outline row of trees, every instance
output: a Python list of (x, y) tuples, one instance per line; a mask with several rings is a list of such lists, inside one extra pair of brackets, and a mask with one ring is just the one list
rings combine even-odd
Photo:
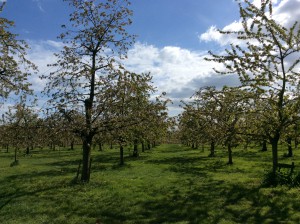
[(240, 13), (243, 30), (234, 32), (219, 30), (224, 35), (234, 35), (240, 44), (233, 44), (220, 55), (209, 52), (211, 56), (207, 60), (223, 64), (223, 70), (215, 70), (222, 75), (231, 74), (238, 75), (241, 86), (232, 88), (224, 87), (221, 91), (211, 87), (205, 87), (196, 92), (192, 98), (191, 102), (184, 103), (184, 111), (180, 118), (180, 127), (182, 140), (205, 143), (209, 143), (211, 147), (211, 155), (213, 155), (215, 144), (222, 144), (228, 146), (229, 163), (232, 163), (231, 150), (234, 145), (252, 140), (264, 142), (268, 141), (272, 146), (273, 173), (275, 172), (278, 164), (278, 144), (280, 140), (287, 141), (290, 146), (292, 139), (296, 139), (300, 136), (298, 129), (300, 117), (300, 75), (299, 70), (300, 54), (300, 28), (297, 22), (288, 28), (282, 26), (272, 18), (272, 0), (261, 1), (261, 6), (254, 5), (251, 1), (245, 0), (239, 3)]
[[(100, 144), (109, 138), (120, 146), (120, 163), (123, 164), (123, 146), (131, 141), (135, 146), (134, 155), (138, 156), (137, 145), (141, 143), (143, 145), (152, 143), (167, 129), (168, 123), (166, 106), (168, 102), (164, 94), (154, 98), (155, 88), (151, 85), (151, 74), (137, 74), (129, 72), (122, 66), (122, 60), (126, 58), (127, 50), (134, 42), (135, 36), (128, 33), (126, 29), (131, 23), (132, 11), (128, 8), (131, 3), (127, 0), (108, 0), (104, 1), (92, 0), (64, 0), (73, 9), (68, 24), (61, 27), (65, 30), (58, 38), (64, 45), (61, 51), (55, 54), (57, 61), (49, 65), (54, 72), (48, 74), (44, 73), (40, 78), (47, 82), (44, 93), (48, 98), (48, 105), (44, 115), (38, 115), (25, 103), (26, 95), (31, 93), (27, 77), (36, 70), (36, 66), (26, 59), (27, 44), (9, 31), (13, 23), (3, 18), (0, 19), (0, 58), (0, 94), (4, 100), (13, 92), (20, 94), (19, 90), (23, 90), (23, 95), (20, 102), (9, 111), (2, 119), (1, 133), (3, 145), (13, 145), (17, 148), (24, 147), (29, 148), (38, 145), (42, 146), (46, 144), (54, 145), (61, 141), (67, 139), (72, 142), (76, 136), (80, 139), (83, 146), (82, 169), (81, 180), (87, 183), (90, 179), (90, 166), (92, 145), (96, 142)], [(2, 3), (1, 11), (6, 3)], [(19, 66), (26, 65), (24, 69)]]

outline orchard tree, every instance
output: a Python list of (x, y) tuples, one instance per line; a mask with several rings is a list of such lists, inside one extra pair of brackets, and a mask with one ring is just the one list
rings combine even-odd
[(240, 126), (239, 124), (241, 119), (242, 119), (247, 107), (249, 97), (246, 95), (248, 95), (238, 88), (230, 88), (225, 86), (222, 90), (218, 90), (214, 87), (210, 87), (202, 88), (194, 94), (192, 98), (197, 106), (198, 117), (203, 119), (197, 122), (202, 123), (202, 124), (206, 138), (212, 139), (212, 141), (216, 141), (215, 137), (217, 137), (219, 143), (221, 143), (227, 147), (228, 151), (228, 164), (233, 164), (232, 155), (232, 147), (239, 143), (240, 139)]
[[(266, 107), (261, 111), (256, 111), (269, 114), (267, 135), (272, 147), (273, 172), (275, 172), (278, 164), (278, 143), (283, 132), (298, 118), (299, 104), (299, 96), (298, 91), (300, 80), (299, 71), (300, 31), (297, 21), (290, 27), (284, 27), (273, 19), (272, 14), (273, 9), (271, 0), (263, 0), (258, 7), (249, 0), (239, 1), (240, 16), (243, 27), (242, 31), (219, 31), (225, 35), (236, 35), (241, 44), (231, 44), (229, 49), (226, 49), (226, 53), (222, 55), (217, 55), (210, 52), (211, 57), (207, 60), (218, 62), (224, 65), (225, 70), (216, 72), (223, 74), (233, 73), (238, 75), (243, 87), (265, 102)], [(263, 121), (261, 125), (266, 124)]]
[[(126, 32), (126, 27), (131, 24), (131, 19), (132, 11), (128, 9), (129, 0), (107, 0), (103, 1), (93, 0), (65, 0), (74, 9), (70, 16), (70, 21), (71, 27), (62, 26), (68, 30), (58, 37), (63, 41), (65, 45), (62, 51), (56, 55), (57, 59), (57, 63), (50, 65), (58, 69), (45, 78), (49, 79), (46, 89), (48, 94), (52, 97), (51, 102), (57, 106), (64, 113), (68, 113), (68, 111), (80, 111), (84, 116), (84, 123), (73, 126), (75, 130), (81, 137), (83, 145), (83, 157), (81, 182), (89, 182), (90, 178), (90, 167), (91, 149), (93, 138), (98, 131), (97, 120), (101, 118), (104, 112), (111, 102), (113, 91), (112, 86), (113, 78), (111, 74), (116, 60), (125, 57), (128, 47), (132, 44), (134, 37)], [(69, 116), (71, 123), (73, 117)]]
[[(14, 22), (6, 19), (7, 18), (0, 17), (0, 96), (3, 100), (7, 98), (11, 92), (18, 94), (21, 92), (27, 93), (31, 91), (29, 88), (30, 84), (27, 80), (30, 74), (30, 71), (33, 71), (37, 69), (35, 65), (26, 58), (26, 52), (29, 48), (26, 42), (23, 40), (18, 39), (18, 35), (11, 32), (10, 29), (14, 26)], [(3, 11), (6, 2), (0, 4), (0, 16)]]
[(42, 120), (38, 116), (33, 109), (26, 105), (22, 102), (21, 102), (8, 109), (10, 110), (5, 114), (4, 118), (6, 121), (6, 130), (10, 135), (10, 143), (15, 149), (15, 162), (17, 162), (17, 151), (22, 148), (26, 149), (27, 156), (30, 152), (30, 151), (40, 139), (40, 131), (42, 124)]

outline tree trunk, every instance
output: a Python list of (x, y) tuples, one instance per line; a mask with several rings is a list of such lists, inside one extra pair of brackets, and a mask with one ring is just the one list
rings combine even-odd
[(145, 152), (145, 144), (143, 139), (141, 143), (142, 145), (142, 152)]
[(15, 148), (14, 161), (16, 164), (18, 160), (17, 159), (17, 150), (19, 149)]
[(156, 147), (156, 141), (153, 141), (152, 146), (153, 148)]
[(213, 141), (211, 141), (210, 148), (210, 152), (209, 157), (214, 157), (215, 155), (215, 142)]
[(124, 164), (124, 150), (122, 145), (120, 145), (120, 165), (123, 166)]
[(228, 147), (228, 164), (231, 165), (233, 164), (232, 155), (232, 148), (230, 142), (227, 147)]
[(261, 151), (267, 151), (267, 141), (265, 140), (263, 140), (262, 147)]
[(288, 137), (287, 139), (288, 149), (288, 154), (287, 155), (288, 157), (292, 157), (293, 156), (292, 143), (292, 138)]
[(83, 153), (82, 166), (82, 170), (81, 181), (84, 182), (88, 183), (90, 179), (90, 167), (91, 155), (91, 151), (92, 137), (90, 136), (85, 136), (83, 140)]
[(138, 141), (136, 140), (134, 140), (134, 146), (133, 153), (133, 157), (138, 157), (139, 156), (138, 151)]
[(278, 147), (279, 135), (274, 136), (276, 137), (270, 139), (270, 140), (272, 147), (272, 162), (273, 168), (272, 166), (273, 173), (277, 173), (276, 172), (278, 161)]
[(29, 155), (30, 154), (30, 150), (28, 146), (26, 149), (26, 155)]
[(103, 151), (102, 143), (100, 142), (98, 142), (98, 145), (99, 149), (98, 147), (99, 151)]
[(71, 145), (71, 150), (74, 150), (74, 141), (72, 139), (71, 143), (70, 147)]
[(147, 149), (150, 150), (151, 148), (151, 146), (150, 141), (147, 141)]

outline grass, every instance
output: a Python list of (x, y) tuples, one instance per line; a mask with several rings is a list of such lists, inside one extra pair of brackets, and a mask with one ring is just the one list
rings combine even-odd
[[(226, 152), (219, 150), (216, 157), (212, 158), (208, 157), (208, 151), (195, 150), (178, 145), (162, 145), (154, 149), (141, 154), (140, 158), (134, 158), (127, 156), (125, 159), (126, 165), (121, 168), (118, 164), (118, 150), (105, 149), (103, 152), (93, 151), (93, 159), (91, 180), (90, 184), (72, 184), (72, 180), (75, 176), (81, 155), (80, 150), (71, 151), (65, 150), (56, 151), (40, 150), (33, 151), (32, 157), (19, 157), (19, 165), (10, 168), (13, 157), (13, 153), (0, 152), (0, 223), (5, 224), (30, 223), (48, 223), (95, 224), (98, 219), (104, 224), (125, 223), (224, 223), (300, 223), (300, 196), (298, 188), (277, 187), (273, 188), (262, 188), (261, 183), (263, 174), (271, 165), (271, 152), (260, 152), (256, 149), (243, 150), (235, 149), (233, 155), (234, 165), (230, 166), (226, 165), (227, 158)], [(300, 159), (296, 150), (293, 158), (280, 158), (281, 162), (289, 163), (293, 160), (296, 166), (296, 173), (299, 169)]]

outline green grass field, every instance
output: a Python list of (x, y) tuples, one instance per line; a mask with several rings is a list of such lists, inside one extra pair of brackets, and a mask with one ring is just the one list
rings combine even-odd
[[(19, 166), (10, 167), (13, 157), (13, 153), (0, 152), (0, 224), (26, 223), (31, 224), (37, 223), (73, 224), (95, 224), (98, 219), (104, 224), (123, 223), (252, 223), (300, 223), (300, 188), (279, 187), (273, 188), (262, 188), (261, 183), (264, 172), (271, 167), (271, 152), (261, 152), (257, 149), (241, 150), (235, 149), (233, 155), (234, 165), (230, 166), (226, 165), (227, 157), (226, 152), (219, 149), (214, 159), (207, 157), (208, 151), (195, 150), (178, 145), (161, 145), (152, 150), (141, 154), (139, 158), (125, 157), (126, 165), (122, 167), (118, 166), (118, 150), (106, 149), (102, 152), (92, 151), (93, 160), (91, 180), (90, 184), (72, 184), (81, 156), (80, 150), (70, 151), (66, 150), (54, 151), (45, 150), (33, 151), (32, 157), (19, 157)], [(295, 160), (297, 173), (300, 169), (300, 159), (299, 152), (295, 151), (295, 156), (291, 159), (280, 157), (281, 162), (290, 163)], [(125, 155), (130, 155), (128, 150)], [(280, 156), (284, 153), (282, 149)]]

